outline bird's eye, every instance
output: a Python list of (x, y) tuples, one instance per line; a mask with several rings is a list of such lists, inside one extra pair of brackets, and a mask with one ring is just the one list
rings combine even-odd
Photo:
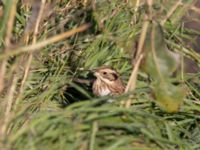
[(103, 75), (106, 75), (107, 73), (108, 72), (103, 72)]

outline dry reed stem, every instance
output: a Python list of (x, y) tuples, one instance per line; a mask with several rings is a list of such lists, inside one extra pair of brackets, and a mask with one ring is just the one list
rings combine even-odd
[(180, 0), (176, 2), (168, 12), (167, 14), (161, 22), (161, 25), (164, 25), (168, 18), (170, 18), (170, 17), (174, 12), (177, 8), (179, 6), (182, 4), (182, 0)]
[[(4, 54), (8, 51), (8, 47), (10, 47), (11, 43), (10, 45), (10, 40), (12, 36), (12, 33), (13, 27), (16, 11), (17, 0), (14, 0), (10, 10), (9, 19), (8, 17), (7, 27), (5, 39), (5, 48), (3, 52)], [(0, 93), (4, 88), (4, 81), (6, 70), (7, 63), (7, 59), (6, 57), (3, 61), (2, 59), (0, 70)]]
[[(17, 0), (14, 0), (12, 4), (12, 6), (10, 10), (9, 18), (7, 24), (7, 28), (6, 32), (7, 30), (6, 34), (5, 43), (6, 47), (9, 47), (10, 45), (10, 40), (12, 36), (13, 25), (14, 23), (16, 11)], [(5, 50), (7, 50), (6, 48)]]
[(128, 83), (125, 90), (126, 93), (131, 90), (134, 90), (136, 86), (137, 75), (140, 63), (142, 58), (143, 58), (143, 54), (141, 54), (138, 59), (137, 59), (135, 64), (133, 70), (129, 79), (131, 82), (128, 82)]
[(191, 49), (190, 48), (186, 48), (182, 46), (179, 44), (174, 43), (168, 40), (164, 41), (169, 45), (172, 46), (175, 51), (181, 51), (190, 58), (194, 59), (196, 62), (200, 63), (200, 54), (199, 54)]
[(73, 35), (77, 33), (82, 32), (86, 30), (90, 27), (91, 27), (91, 24), (89, 23), (85, 24), (84, 24), (74, 29), (72, 29), (68, 31), (55, 36), (40, 42), (37, 42), (37, 43), (22, 47), (10, 49), (9, 51), (10, 52), (0, 56), (0, 60), (4, 58), (7, 58), (11, 56), (18, 55), (23, 53), (36, 51), (50, 44), (52, 44), (59, 41), (72, 36)]
[(8, 59), (6, 59), (2, 61), (1, 65), (0, 69), (1, 67), (0, 72), (0, 94), (4, 88), (4, 83), (5, 85), (4, 81), (4, 77), (6, 72), (7, 60)]
[[(4, 118), (2, 118), (3, 122), (1, 125), (0, 133), (3, 138), (6, 133), (7, 125), (9, 121), (11, 116), (11, 112), (13, 101), (14, 94), (16, 86), (17, 80), (17, 76), (16, 78), (15, 74), (12, 80), (12, 83), (10, 88), (8, 88), (8, 92), (6, 96), (6, 104), (5, 109)], [(7, 23), (7, 28), (5, 36), (5, 49), (3, 50), (3, 54), (7, 54), (5, 53), (9, 52), (9, 48), (11, 44), (10, 42), (12, 35), (14, 20), (15, 20), (16, 10), (17, 0), (13, 0), (13, 2), (9, 13), (9, 17)], [(0, 92), (4, 89), (5, 75), (7, 68), (6, 70), (7, 62), (7, 58), (3, 59), (5, 60), (2, 60), (0, 72)]]
[(151, 9), (153, 4), (153, 0), (147, 0), (147, 2), (149, 9)]
[(144, 21), (141, 34), (140, 36), (139, 43), (137, 48), (136, 59), (137, 60), (141, 53), (143, 48), (144, 42), (146, 38), (146, 35), (149, 24), (149, 21), (147, 20), (148, 18), (145, 14), (144, 19)]
[(11, 112), (13, 101), (14, 95), (16, 88), (17, 81), (18, 79), (16, 75), (14, 75), (12, 82), (12, 84), (10, 88), (6, 99), (7, 103), (5, 112), (4, 116), (4, 120), (1, 128), (1, 135), (3, 138), (6, 133), (7, 126), (9, 121), (11, 117)]
[(135, 8), (134, 11), (137, 12), (138, 10), (138, 8), (140, 4), (140, 0), (136, 0)]
[[(137, 19), (137, 12), (140, 4), (140, 0), (136, 0), (135, 5), (133, 18), (134, 24), (136, 23)], [(133, 2), (134, 4), (134, 1)]]
[[(149, 21), (146, 19), (148, 18), (145, 14), (144, 19), (144, 21), (141, 34), (140, 35), (139, 43), (138, 45), (135, 60), (136, 58), (136, 63), (134, 65), (134, 69), (133, 69), (127, 85), (125, 91), (126, 94), (129, 91), (133, 91), (135, 89), (136, 85), (137, 76), (139, 67), (141, 62), (141, 60), (143, 57), (142, 52), (144, 44), (146, 37), (147, 32), (149, 24)], [(128, 108), (129, 108), (131, 104), (131, 100), (130, 99), (125, 102), (125, 107)], [(123, 101), (122, 103), (124, 103)]]
[[(137, 76), (140, 64), (142, 59), (144, 55), (142, 53), (137, 60), (134, 66), (134, 68), (131, 75), (129, 80), (133, 81), (131, 83), (130, 81), (126, 87), (125, 93), (126, 92), (130, 91), (129, 90), (129, 89), (133, 89), (134, 90), (136, 86)], [(131, 99), (128, 99), (125, 104), (125, 107), (128, 108), (131, 106)]]
[[(139, 42), (137, 50), (136, 56), (135, 58), (137, 62), (141, 56), (142, 51), (145, 39), (146, 39), (146, 35), (149, 24), (149, 22), (146, 18), (148, 17), (146, 15), (145, 18), (144, 23), (142, 28), (142, 32), (140, 36)], [(134, 72), (134, 68), (133, 70), (130, 77), (127, 85), (126, 88), (125, 92), (131, 91), (135, 89), (135, 85), (136, 81), (133, 81), (137, 78), (134, 77), (136, 72)]]
[[(146, 37), (147, 32), (149, 24), (149, 23), (148, 19), (150, 18), (151, 20), (152, 16), (152, 10), (151, 12), (152, 8), (153, 2), (152, 0), (147, 0), (147, 2), (149, 9), (149, 16), (145, 15), (144, 18), (144, 22), (142, 27), (142, 31), (140, 35), (139, 43), (138, 45), (135, 60), (136, 58), (136, 63), (134, 65), (134, 69), (133, 69), (127, 85), (125, 91), (126, 94), (128, 91), (132, 91), (136, 88), (136, 84), (138, 72), (141, 61), (143, 57), (143, 54), (142, 53), (144, 44)], [(128, 108), (131, 106), (131, 99), (128, 99), (125, 103), (125, 107)]]
[[(41, 21), (42, 16), (44, 11), (44, 7), (46, 2), (46, 0), (42, 0), (38, 16), (36, 22), (34, 31), (33, 36), (32, 44), (34, 45), (35, 44), (37, 40), (37, 36), (39, 28), (39, 25)], [(27, 63), (25, 67), (24, 76), (22, 80), (20, 90), (20, 92), (21, 94), (24, 87), (25, 82), (28, 76), (29, 71), (33, 56), (32, 52), (30, 52)]]
[(198, 13), (200, 16), (200, 8), (195, 6), (191, 6), (190, 9), (196, 13)]

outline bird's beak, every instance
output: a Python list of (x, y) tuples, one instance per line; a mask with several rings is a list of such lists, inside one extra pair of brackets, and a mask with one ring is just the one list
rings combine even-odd
[(97, 72), (96, 72), (93, 74), (97, 77), (101, 75)]
[(96, 79), (98, 77), (100, 77), (100, 73), (98, 72), (98, 68), (94, 68), (96, 69), (92, 69), (91, 71), (94, 77), (95, 75)]
[(92, 69), (91, 71), (93, 75), (97, 77), (99, 74), (96, 69)]

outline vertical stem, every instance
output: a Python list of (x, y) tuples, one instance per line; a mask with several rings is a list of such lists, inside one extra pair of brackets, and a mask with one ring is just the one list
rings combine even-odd
[[(39, 13), (37, 18), (36, 23), (34, 30), (32, 44), (35, 44), (37, 40), (37, 36), (39, 28), (39, 26), (42, 16), (43, 13), (46, 0), (42, 0), (42, 2)], [(27, 63), (25, 67), (24, 77), (23, 78), (21, 83), (20, 92), (20, 94), (23, 90), (25, 82), (28, 76), (29, 71), (33, 56), (32, 52), (30, 52)]]
[[(147, 20), (147, 16), (145, 16), (144, 21), (144, 23), (142, 29), (142, 34), (141, 32), (139, 42), (136, 54), (136, 59), (135, 57), (136, 61), (134, 62), (136, 62), (138, 66), (140, 64), (142, 51), (143, 47), (145, 41), (148, 28), (149, 24), (149, 21)], [(127, 92), (131, 90), (134, 90), (136, 81), (134, 80), (137, 80), (137, 74), (138, 70), (139, 66), (138, 67), (138, 69), (136, 66), (133, 70), (130, 77), (125, 91)], [(136, 64), (134, 64), (134, 66), (136, 65)]]
[[(7, 21), (7, 27), (5, 39), (5, 48), (3, 52), (6, 53), (8, 52), (8, 47), (10, 47), (11, 43), (10, 45), (10, 40), (12, 36), (12, 33), (13, 27), (16, 11), (17, 0), (13, 0), (12, 3), (11, 7), (9, 11), (9, 17)], [(4, 81), (6, 70), (7, 58), (6, 58), (1, 62), (0, 67), (0, 93), (4, 88)]]
[(4, 117), (4, 121), (1, 128), (1, 135), (3, 138), (6, 133), (6, 128), (7, 130), (8, 123), (11, 117), (11, 111), (13, 102), (14, 94), (16, 87), (18, 77), (17, 79), (16, 75), (14, 75), (11, 87), (10, 87), (7, 98), (6, 99), (7, 103), (5, 112)]
[[(13, 75), (12, 83), (10, 87), (8, 90), (6, 98), (6, 105), (4, 115), (3, 122), (1, 125), (0, 134), (2, 135), (2, 139), (5, 136), (8, 124), (9, 120), (10, 122), (11, 115), (11, 111), (14, 97), (14, 93), (16, 88), (17, 80), (17, 76), (15, 75)], [(9, 10), (9, 17), (7, 21), (7, 28), (5, 36), (5, 45), (4, 54), (8, 53), (8, 48), (10, 47), (11, 43), (10, 43), (12, 35), (13, 27), (14, 22), (16, 13), (17, 0), (12, 0), (12, 2), (10, 4), (11, 6)], [(2, 59), (0, 70), (0, 82), (1, 86), (0, 87), (0, 92), (4, 89), (5, 75), (7, 68), (6, 70), (7, 63), (7, 59), (6, 57), (3, 61)]]
[(174, 12), (177, 8), (179, 6), (182, 4), (182, 0), (178, 0), (168, 12), (164, 19), (161, 21), (161, 25), (164, 25), (167, 20)]

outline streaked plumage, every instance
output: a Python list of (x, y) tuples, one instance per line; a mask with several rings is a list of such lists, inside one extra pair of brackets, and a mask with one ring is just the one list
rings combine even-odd
[(115, 95), (124, 93), (125, 87), (118, 74), (115, 70), (108, 67), (101, 67), (94, 70), (94, 75), (96, 78), (96, 79), (93, 84), (93, 93), (98, 96)]

